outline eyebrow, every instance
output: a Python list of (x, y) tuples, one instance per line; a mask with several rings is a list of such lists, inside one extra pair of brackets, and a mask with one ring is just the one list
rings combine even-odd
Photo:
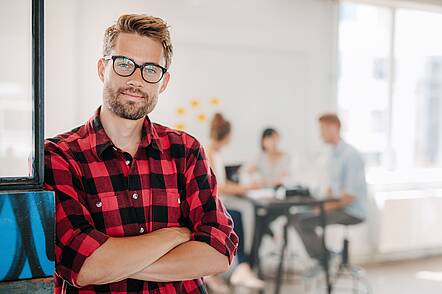
[(134, 58), (127, 56), (123, 54), (109, 54), (111, 55), (106, 55), (110, 57), (113, 56), (124, 57), (132, 61), (139, 66), (150, 65), (154, 65), (167, 69), (166, 67), (154, 62), (148, 62), (140, 63), (136, 62)]

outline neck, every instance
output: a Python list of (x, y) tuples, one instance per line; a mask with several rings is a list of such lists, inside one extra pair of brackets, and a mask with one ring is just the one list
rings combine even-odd
[(335, 148), (339, 143), (340, 143), (341, 139), (340, 137), (336, 137), (336, 139), (335, 137), (331, 143)]
[(277, 149), (273, 150), (268, 150), (264, 152), (266, 153), (270, 156), (278, 156), (280, 155), (280, 151)]
[(104, 129), (106, 133), (114, 144), (117, 147), (124, 151), (129, 153), (134, 156), (141, 140), (141, 132), (143, 125), (144, 117), (138, 120), (130, 120), (122, 118), (116, 115), (107, 108), (103, 106), (100, 112), (100, 119)]
[(219, 152), (219, 151), (221, 148), (221, 144), (217, 141), (213, 139), (211, 139), (211, 142), (209, 148), (214, 152)]

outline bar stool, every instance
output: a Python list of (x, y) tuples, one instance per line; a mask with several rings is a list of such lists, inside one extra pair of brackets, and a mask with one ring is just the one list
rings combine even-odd
[[(350, 279), (352, 283), (352, 287), (350, 289), (346, 288), (344, 290), (351, 290), (353, 294), (360, 294), (358, 293), (371, 294), (371, 288), (369, 283), (366, 277), (366, 272), (362, 267), (354, 265), (350, 261), (350, 249), (349, 230), (349, 226), (358, 225), (363, 221), (349, 225), (344, 225), (344, 236), (342, 245), (342, 249), (339, 253), (341, 260), (337, 271), (333, 278), (335, 286), (339, 280), (344, 279)], [(345, 288), (338, 287), (337, 286), (336, 290)]]

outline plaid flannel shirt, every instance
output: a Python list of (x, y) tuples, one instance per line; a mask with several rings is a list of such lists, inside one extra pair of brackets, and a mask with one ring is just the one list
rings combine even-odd
[(76, 287), (78, 274), (85, 260), (110, 237), (124, 237), (145, 234), (166, 227), (187, 226), (192, 232), (192, 240), (205, 242), (232, 260), (235, 254), (238, 241), (237, 235), (233, 232), (233, 223), (217, 194), (216, 179), (208, 164), (203, 148), (197, 140), (188, 134), (153, 123), (146, 117), (142, 131), (142, 138), (135, 157), (115, 147), (107, 135), (100, 121), (100, 107), (91, 119), (85, 124), (67, 133), (45, 140), (45, 188), (55, 192), (56, 204), (56, 244), (55, 293), (206, 293), (202, 279), (165, 283), (126, 279), (119, 282), (102, 285), (92, 285), (81, 288)]

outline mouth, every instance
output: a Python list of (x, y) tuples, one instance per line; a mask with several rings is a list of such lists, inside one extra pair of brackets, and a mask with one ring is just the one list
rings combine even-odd
[(144, 99), (144, 96), (140, 94), (132, 93), (134, 92), (123, 91), (121, 94), (126, 96), (130, 98), (137, 99)]

